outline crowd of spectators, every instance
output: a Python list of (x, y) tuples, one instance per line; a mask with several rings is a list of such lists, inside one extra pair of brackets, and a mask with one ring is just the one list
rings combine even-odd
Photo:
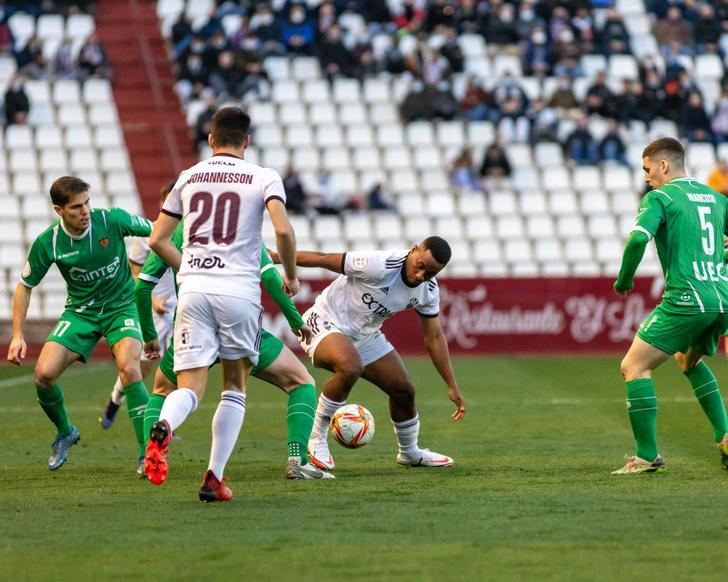
[(91, 77), (109, 77), (110, 73), (106, 54), (96, 34), (91, 34), (80, 47), (74, 48), (74, 39), (64, 37), (53, 58), (48, 58), (44, 51), (43, 40), (35, 35), (26, 40), (14, 38), (9, 19), (19, 11), (36, 18), (46, 15), (60, 15), (66, 17), (76, 14), (93, 12), (96, 2), (84, 0), (76, 0), (69, 2), (57, 0), (33, 0), (11, 1), (0, 2), (0, 55), (6, 55), (14, 58), (17, 69), (6, 90), (3, 101), (5, 122), (9, 124), (26, 124), (31, 105), (24, 88), (25, 79), (47, 78), (84, 80)]
[[(351, 77), (361, 79), (372, 75), (407, 76), (412, 82), (398, 104), (402, 121), (462, 119), (493, 122), (500, 143), (561, 142), (566, 158), (573, 164), (613, 163), (626, 164), (624, 130), (637, 124), (647, 131), (654, 120), (662, 117), (675, 123), (682, 138), (696, 142), (720, 143), (728, 140), (728, 85), (723, 77), (721, 98), (712, 93), (708, 101), (684, 58), (712, 54), (724, 59), (721, 36), (728, 34), (728, 0), (644, 0), (659, 55), (636, 59), (638, 74), (616, 86), (603, 72), (594, 76), (585, 92), (574, 90), (576, 82), (590, 72), (583, 70), (583, 55), (632, 55), (634, 39), (622, 15), (610, 3), (582, 0), (324, 0), (260, 2), (253, 0), (219, 0), (215, 11), (204, 25), (194, 25), (182, 13), (171, 27), (171, 54), (180, 78), (177, 88), (183, 101), (208, 97), (211, 88), (216, 100), (268, 98), (269, 84), (264, 63), (269, 56), (306, 55), (318, 57), (324, 78)], [(551, 88), (540, 98), (530, 98), (517, 73), (485, 78), (477, 67), (471, 67), (458, 39), (464, 34), (483, 36), (489, 58), (507, 54), (518, 60), (524, 75), (536, 77)], [(451, 180), (467, 189), (483, 189), (484, 175), (473, 170), (482, 160), (473, 161), (471, 152), (464, 152), (451, 164)], [(234, 13), (240, 24), (235, 31), (223, 26), (223, 20)], [(606, 119), (595, 136), (590, 121), (596, 117)], [(205, 111), (198, 126), (198, 139), (204, 135)]]

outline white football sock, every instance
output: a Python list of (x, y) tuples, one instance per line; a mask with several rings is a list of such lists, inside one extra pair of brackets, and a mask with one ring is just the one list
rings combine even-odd
[(223, 480), (225, 466), (233, 451), (244, 420), (246, 399), (246, 395), (236, 391), (223, 391), (217, 408), (212, 421), (212, 444), (208, 469), (213, 471), (218, 480)]
[(412, 455), (419, 450), (418, 443), (418, 438), (420, 426), (419, 416), (417, 415), (412, 419), (399, 422), (392, 421), (399, 448), (399, 452), (405, 455)]
[(159, 420), (166, 420), (169, 424), (172, 431), (176, 430), (197, 407), (198, 401), (196, 394), (190, 388), (178, 388), (166, 397), (161, 410)]
[(112, 402), (118, 406), (122, 404), (126, 395), (121, 381), (120, 377), (117, 377), (116, 381), (111, 394), (111, 398)]
[(328, 430), (333, 416), (336, 410), (345, 404), (345, 402), (336, 402), (328, 398), (322, 393), (319, 398), (316, 410), (314, 422), (309, 441), (318, 442), (326, 442)]

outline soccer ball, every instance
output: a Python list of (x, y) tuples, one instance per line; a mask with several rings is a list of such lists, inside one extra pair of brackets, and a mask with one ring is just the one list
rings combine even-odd
[(371, 441), (374, 435), (375, 429), (375, 422), (373, 416), (367, 409), (360, 405), (356, 404), (350, 404), (342, 406), (338, 409), (332, 418), (330, 429), (338, 443), (347, 448), (359, 448), (365, 445)]

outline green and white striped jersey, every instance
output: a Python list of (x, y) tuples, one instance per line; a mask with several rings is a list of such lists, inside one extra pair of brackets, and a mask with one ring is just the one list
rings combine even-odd
[(114, 307), (134, 301), (134, 282), (128, 263), (124, 237), (131, 236), (149, 237), (153, 224), (145, 218), (130, 214), (119, 208), (91, 210), (89, 227), (84, 234), (77, 236), (70, 235), (63, 226), (62, 221), (58, 220), (36, 238), (30, 250), (26, 264), (21, 276), (21, 282), (28, 287), (32, 288), (39, 284), (52, 264), (56, 264), (66, 283), (68, 296), (66, 308), (73, 308), (77, 311), (88, 311), (102, 312), (105, 304)]
[(724, 262), (723, 239), (728, 223), (728, 199), (705, 185), (689, 177), (676, 178), (659, 188), (652, 190), (643, 197), (634, 229), (654, 237), (658, 255), (666, 281), (662, 302), (682, 312), (728, 312), (728, 271)]

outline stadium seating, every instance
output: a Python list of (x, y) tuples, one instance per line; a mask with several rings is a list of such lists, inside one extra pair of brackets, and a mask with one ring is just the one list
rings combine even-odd
[[(31, 243), (55, 218), (48, 194), (50, 183), (60, 175), (75, 173), (90, 183), (92, 204), (97, 207), (120, 206), (132, 212), (142, 212), (117, 115), (110, 84), (107, 79), (91, 78), (83, 82), (67, 79), (39, 78), (25, 81), (25, 90), (30, 102), (29, 125), (8, 125), (0, 130), (0, 312), (9, 314), (9, 302)], [(67, 18), (57, 15), (42, 15), (36, 19), (25, 12), (16, 12), (7, 20), (16, 42), (21, 46), (34, 35), (43, 40), (45, 57), (52, 60), (64, 37), (71, 38), (75, 54), (95, 28), (93, 17), (88, 14), (76, 13)], [(65, 284), (54, 266), (33, 296), (28, 318), (54, 318), (61, 311), (66, 298)], [(0, 87), (5, 87), (16, 71), (15, 59), (0, 55)]]

